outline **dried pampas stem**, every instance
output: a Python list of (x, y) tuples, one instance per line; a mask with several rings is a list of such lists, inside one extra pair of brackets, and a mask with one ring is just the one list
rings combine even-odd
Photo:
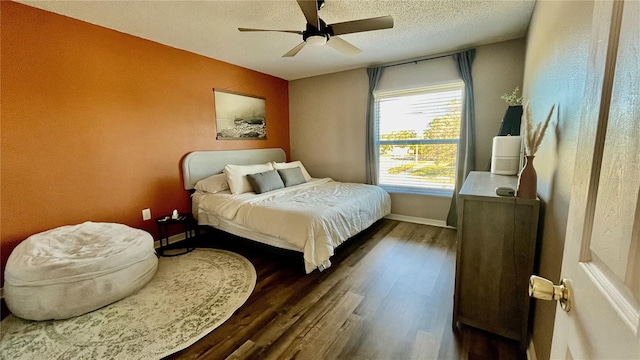
[(525, 127), (526, 134), (525, 135), (525, 150), (527, 156), (532, 156), (536, 153), (538, 148), (541, 143), (551, 118), (553, 112), (555, 107), (555, 103), (551, 108), (548, 114), (544, 123), (538, 123), (535, 128), (535, 131), (533, 128), (531, 110), (528, 101), (525, 106), (525, 111), (524, 115)]

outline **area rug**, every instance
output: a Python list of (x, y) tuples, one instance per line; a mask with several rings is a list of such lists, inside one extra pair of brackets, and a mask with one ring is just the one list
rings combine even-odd
[(161, 257), (156, 275), (146, 286), (133, 295), (100, 309), (71, 319), (35, 322), (20, 319), (10, 315), (0, 323), (0, 359), (158, 359), (188, 347), (226, 321), (250, 296), (256, 284), (256, 273), (252, 264), (245, 258), (232, 252), (210, 249), (197, 249), (185, 255), (173, 257)]

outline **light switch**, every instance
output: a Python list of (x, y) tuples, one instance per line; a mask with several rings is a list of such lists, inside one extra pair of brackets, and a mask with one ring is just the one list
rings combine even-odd
[(149, 208), (147, 208), (142, 210), (142, 215), (143, 221), (150, 220), (151, 218), (151, 212)]

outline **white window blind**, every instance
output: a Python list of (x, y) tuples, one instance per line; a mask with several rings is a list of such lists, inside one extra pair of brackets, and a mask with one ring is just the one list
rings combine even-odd
[(433, 193), (447, 195), (452, 193), (455, 181), (457, 150), (459, 140), (461, 107), (464, 85), (461, 81), (448, 84), (415, 89), (377, 93), (375, 98), (376, 136), (379, 158), (379, 185), (393, 191), (404, 192)]

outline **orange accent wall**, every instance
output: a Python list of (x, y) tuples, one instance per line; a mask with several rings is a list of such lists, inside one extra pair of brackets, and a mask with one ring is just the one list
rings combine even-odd
[[(288, 81), (17, 3), (1, 1), (1, 165), (0, 244), (2, 271), (11, 250), (29, 235), (59, 226), (90, 221), (118, 222), (146, 230), (157, 237), (154, 219), (173, 210), (190, 211), (189, 193), (182, 189), (180, 161), (189, 151), (210, 149), (283, 148), (289, 155), (289, 126)], [(266, 98), (267, 140), (216, 140), (213, 88)], [(145, 208), (151, 208), (153, 220), (143, 222), (140, 211)]]

